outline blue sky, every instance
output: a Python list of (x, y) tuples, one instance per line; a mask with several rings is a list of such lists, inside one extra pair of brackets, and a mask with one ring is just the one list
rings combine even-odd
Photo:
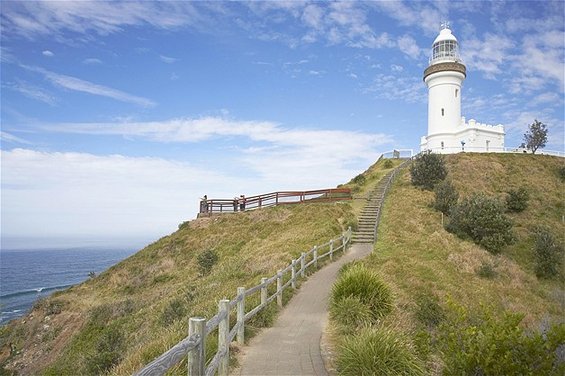
[(564, 150), (564, 3), (560, 1), (481, 1), (265, 2), (62, 2), (1, 1), (1, 85), (2, 239), (4, 247), (31, 238), (89, 241), (128, 239), (147, 241), (174, 231), (180, 222), (195, 217), (200, 196), (227, 198), (275, 191), (325, 188), (346, 182), (374, 162), (382, 152), (397, 148), (416, 149), (427, 128), (427, 92), (421, 77), (442, 20), (449, 20), (468, 70), (462, 93), (463, 116), (485, 123), (506, 125), (506, 147), (518, 146), (527, 127), (535, 118), (549, 125), (548, 150)]

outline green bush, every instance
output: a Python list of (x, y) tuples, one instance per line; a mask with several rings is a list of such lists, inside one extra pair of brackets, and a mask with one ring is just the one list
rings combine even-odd
[(365, 304), (370, 310), (375, 321), (389, 313), (392, 309), (392, 294), (388, 286), (382, 282), (377, 274), (361, 265), (353, 265), (343, 273), (333, 286), (331, 296), (331, 304), (334, 305), (338, 304), (340, 300), (351, 297), (358, 299), (361, 303)]
[(529, 194), (527, 190), (523, 187), (511, 190), (507, 192), (508, 194), (506, 198), (506, 205), (508, 210), (512, 212), (521, 212), (525, 210), (528, 206)]
[(535, 243), (534, 247), (535, 267), (535, 273), (540, 278), (545, 278), (549, 279), (558, 276), (563, 262), (564, 250), (563, 245), (559, 243), (548, 229), (539, 227), (535, 232), (534, 237)]
[(351, 334), (361, 328), (369, 326), (376, 322), (370, 308), (356, 297), (351, 296), (340, 299), (332, 304), (330, 308), (330, 316), (338, 325), (339, 330), (343, 334)]
[(208, 275), (211, 271), (212, 267), (217, 263), (218, 257), (217, 253), (213, 250), (206, 250), (201, 253), (197, 256), (197, 260), (199, 272), (201, 276)]
[(436, 185), (434, 190), (435, 194), (435, 199), (433, 205), (435, 209), (440, 211), (447, 215), (448, 215), (453, 207), (457, 205), (458, 200), (459, 196), (458, 192), (449, 180), (445, 180)]
[(514, 241), (514, 236), (512, 230), (512, 223), (510, 219), (504, 215), (504, 206), (496, 199), (490, 198), (480, 192), (465, 199), (459, 204), (452, 208), (450, 215), (450, 220), (446, 225), (447, 230), (463, 238), (468, 237), (492, 253), (499, 253), (504, 246), (510, 244)]
[(362, 174), (360, 174), (358, 175), (352, 179), (352, 181), (354, 184), (361, 185), (365, 184), (366, 180), (366, 177)]
[(423, 324), (428, 327), (435, 327), (441, 323), (444, 319), (445, 315), (443, 308), (440, 306), (435, 297), (428, 295), (421, 295), (416, 299), (417, 307), (415, 314), (416, 318)]
[(490, 279), (496, 277), (497, 273), (493, 264), (487, 262), (483, 262), (475, 271), (478, 276), (483, 278)]
[(546, 333), (525, 333), (520, 324), (524, 316), (520, 314), (504, 312), (501, 314), (484, 307), (477, 313), (469, 312), (464, 307), (454, 305), (447, 320), (439, 328), (439, 335), (437, 343), (440, 348), (442, 358), (445, 365), (443, 375), (562, 375), (565, 370), (563, 362), (559, 360), (559, 348), (563, 346), (565, 339), (565, 325), (561, 324), (550, 328)]
[(388, 169), (392, 168), (393, 167), (393, 163), (390, 159), (386, 159), (383, 164), (383, 168)]
[(171, 301), (165, 308), (163, 312), (161, 313), (160, 320), (163, 326), (167, 326), (171, 324), (176, 320), (184, 318), (187, 312), (186, 308), (185, 303), (182, 299), (176, 298)]
[(108, 371), (122, 359), (122, 351), (124, 351), (124, 345), (125, 341), (122, 332), (116, 328), (108, 327), (102, 334), (99, 339), (94, 352), (87, 357), (87, 370), (90, 375), (98, 375), (106, 373)]
[(341, 344), (339, 354), (337, 358), (337, 366), (339, 374), (344, 376), (397, 375), (425, 375), (423, 364), (413, 352), (403, 337), (391, 330), (383, 328), (379, 329), (367, 328), (354, 335), (346, 337)]
[(565, 180), (565, 165), (563, 165), (559, 167), (558, 171), (558, 175), (562, 182), (564, 182)]
[(414, 160), (410, 169), (412, 185), (428, 190), (432, 190), (435, 186), (437, 184), (445, 179), (447, 175), (447, 172), (443, 158), (441, 155), (429, 152), (425, 152), (418, 155)]

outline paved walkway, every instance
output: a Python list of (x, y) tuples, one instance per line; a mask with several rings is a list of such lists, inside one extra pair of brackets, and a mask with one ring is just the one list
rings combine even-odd
[(320, 348), (320, 340), (328, 320), (328, 298), (334, 281), (341, 266), (350, 261), (364, 257), (370, 253), (373, 247), (372, 243), (356, 243), (344, 255), (334, 262), (327, 265), (308, 278), (302, 285), (297, 293), (280, 313), (273, 327), (267, 328), (251, 340), (249, 345), (243, 348), (243, 355), (240, 359), (241, 366), (235, 371), (234, 375), (251, 375), (255, 376), (272, 375), (282, 376), (295, 375), (329, 375), (325, 368)]

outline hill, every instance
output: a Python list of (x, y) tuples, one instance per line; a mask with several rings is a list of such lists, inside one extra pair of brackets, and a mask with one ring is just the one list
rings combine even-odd
[[(563, 165), (563, 159), (547, 156), (512, 154), (453, 154), (445, 157), (449, 177), (460, 194), (460, 199), (479, 192), (504, 200), (509, 190), (524, 187), (530, 194), (529, 206), (522, 213), (505, 213), (512, 219), (516, 242), (505, 247), (499, 255), (493, 255), (469, 240), (463, 240), (444, 230), (441, 213), (431, 207), (435, 193), (415, 188), (411, 183), (408, 169), (398, 178), (385, 203), (374, 251), (362, 264), (377, 273), (393, 292), (395, 309), (377, 327), (396, 333), (422, 362), (427, 374), (468, 374), (462, 368), (453, 373), (444, 367), (447, 362), (455, 362), (453, 357), (460, 356), (456, 361), (474, 361), (475, 351), (495, 363), (502, 360), (505, 335), (517, 336), (520, 330), (527, 334), (524, 341), (534, 341), (536, 333), (548, 333), (551, 326), (563, 324), (565, 315), (565, 297), (563, 273), (555, 279), (538, 279), (534, 272), (533, 231), (540, 225), (549, 229), (563, 244), (565, 231), (563, 220), (565, 186), (559, 175), (559, 170)], [(480, 340), (473, 336), (492, 339), (488, 335), (498, 336), (488, 351), (480, 347)], [(471, 342), (474, 349), (464, 348), (465, 339), (473, 337)], [(502, 331), (498, 329), (513, 320), (519, 323), (514, 327), (514, 322)], [(563, 347), (563, 325), (557, 329)], [(334, 321), (334, 330), (339, 332), (338, 324)], [(455, 342), (457, 349), (447, 347)], [(336, 341), (342, 343), (343, 338), (337, 336)], [(489, 325), (497, 330), (484, 329)], [(532, 351), (524, 351), (523, 358)]]
[[(29, 314), (1, 328), (0, 341), (5, 371), (14, 370), (21, 374), (82, 375), (107, 373), (114, 374), (131, 374), (186, 336), (188, 316), (213, 317), (217, 308), (217, 301), (225, 297), (234, 297), (238, 286), (251, 286), (257, 284), (262, 276), (272, 275), (278, 269), (316, 244), (321, 244), (338, 235), (355, 221), (351, 205), (347, 203), (334, 203), (274, 207), (270, 209), (199, 219), (181, 224), (178, 231), (155, 242), (97, 277), (38, 302)], [(265, 326), (272, 318), (274, 309), (256, 317), (250, 327)], [(10, 357), (10, 342), (14, 345), (18, 354)], [(207, 343), (209, 352), (215, 352), (214, 343)]]

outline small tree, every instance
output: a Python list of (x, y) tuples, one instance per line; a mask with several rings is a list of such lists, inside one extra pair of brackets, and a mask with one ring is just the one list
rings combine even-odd
[(508, 211), (515, 212), (521, 212), (526, 209), (528, 205), (529, 195), (528, 191), (523, 187), (517, 189), (513, 189), (507, 192), (509, 194), (506, 198), (506, 204)]
[(451, 210), (450, 215), (450, 220), (446, 227), (447, 230), (463, 238), (468, 237), (472, 239), (475, 243), (480, 245), (493, 254), (499, 253), (504, 246), (513, 242), (514, 238), (512, 230), (512, 222), (508, 217), (504, 215), (504, 205), (497, 200), (481, 193), (475, 194), (465, 199)]
[(547, 140), (547, 135), (548, 131), (546, 125), (536, 119), (529, 127), (529, 129), (524, 135), (524, 139), (526, 148), (532, 151), (533, 155), (540, 148), (545, 147)]
[(433, 204), (434, 208), (442, 212), (447, 215), (449, 215), (451, 208), (458, 204), (457, 203), (459, 196), (458, 192), (449, 180), (445, 180), (436, 186), (434, 190), (435, 194), (435, 200)]
[(410, 169), (412, 185), (428, 190), (432, 190), (437, 183), (444, 180), (447, 175), (447, 172), (444, 161), (441, 155), (429, 152), (425, 152), (418, 155), (415, 159)]
[(540, 278), (551, 278), (558, 275), (563, 261), (564, 251), (563, 247), (548, 229), (540, 227), (535, 230), (534, 237), (535, 243), (534, 250), (535, 262), (536, 260), (535, 269), (536, 275)]

